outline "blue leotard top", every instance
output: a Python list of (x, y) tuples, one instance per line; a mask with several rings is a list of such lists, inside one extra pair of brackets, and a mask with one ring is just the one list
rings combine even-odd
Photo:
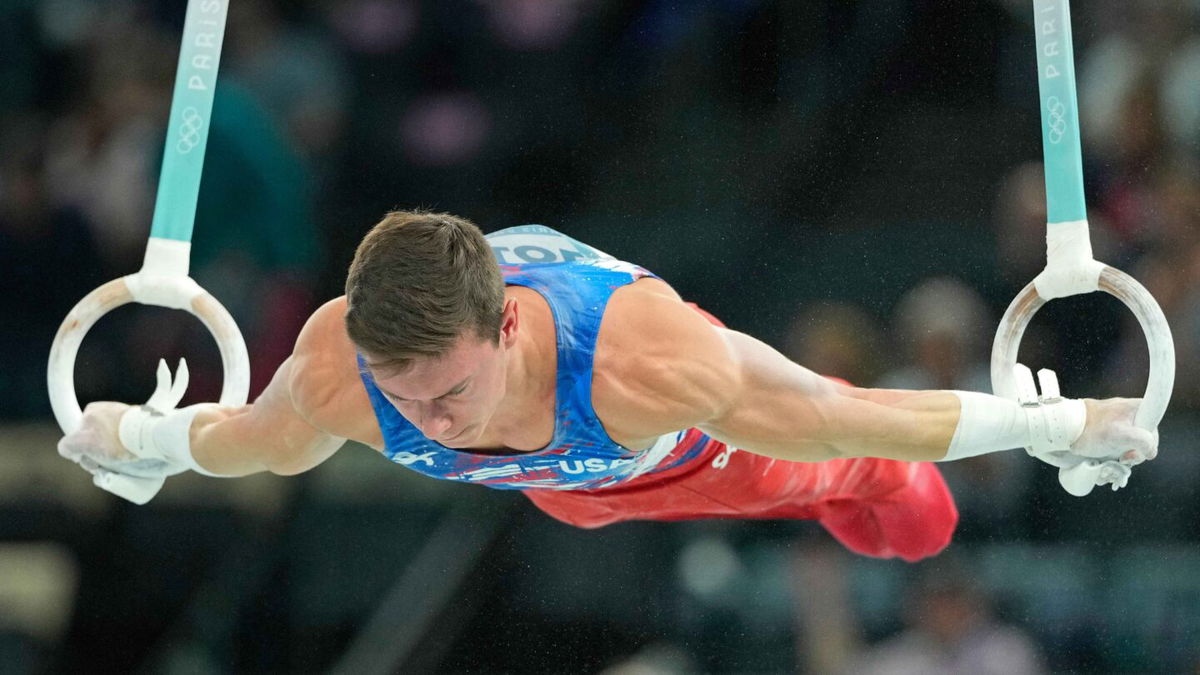
[[(591, 394), (593, 359), (598, 332), (607, 302), (616, 289), (652, 274), (640, 267), (621, 261), (544, 226), (528, 225), (498, 231), (487, 236), (508, 284), (528, 287), (538, 292), (549, 303), (554, 319), (557, 347), (557, 376), (555, 422), (552, 441), (542, 450), (498, 455), (447, 448), (426, 437), (391, 405), (359, 360), (360, 373), (384, 435), (386, 456), (396, 463), (435, 478), (476, 483), (499, 489), (588, 489), (608, 487), (642, 474), (665, 470), (698, 456), (711, 439), (699, 433), (685, 434), (686, 430), (663, 435), (649, 448), (637, 452), (624, 448), (609, 438), (593, 410)], [(690, 446), (673, 453), (682, 442)]]

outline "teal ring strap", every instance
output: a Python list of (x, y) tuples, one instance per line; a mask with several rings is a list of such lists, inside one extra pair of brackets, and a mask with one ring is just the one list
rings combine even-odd
[(1086, 220), (1080, 138), (1069, 4), (1068, 0), (1033, 0), (1046, 186), (1049, 223)]
[(191, 240), (207, 140), (229, 0), (189, 0), (185, 22), (161, 170), (151, 230), (151, 237), (187, 242)]

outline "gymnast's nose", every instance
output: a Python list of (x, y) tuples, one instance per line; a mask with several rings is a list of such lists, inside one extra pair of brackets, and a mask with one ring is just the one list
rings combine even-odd
[(446, 409), (435, 401), (422, 406), (418, 425), (423, 435), (431, 439), (437, 439), (444, 435), (453, 425), (453, 420)]

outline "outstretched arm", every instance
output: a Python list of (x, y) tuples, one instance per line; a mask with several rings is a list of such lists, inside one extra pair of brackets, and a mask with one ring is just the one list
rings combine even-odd
[(204, 468), (220, 474), (242, 474), (265, 470), (284, 475), (296, 474), (315, 467), (329, 457), (348, 439), (376, 447), (382, 446), (382, 438), (366, 393), (358, 375), (355, 352), (344, 331), (345, 300), (338, 298), (319, 308), (306, 324), (297, 341), (294, 352), (277, 371), (270, 383), (253, 405), (238, 409), (219, 409), (199, 414), (192, 425), (190, 437), (193, 457)]
[(675, 296), (647, 286), (649, 293), (632, 289), (611, 309), (601, 333), (611, 346), (594, 379), (594, 404), (607, 428), (621, 438), (642, 443), (668, 431), (697, 426), (713, 437), (750, 452), (793, 461), (819, 461), (841, 457), (869, 456), (910, 461), (949, 460), (1023, 447), (1046, 448), (1109, 459), (1133, 449), (1143, 458), (1154, 457), (1156, 439), (1131, 424), (1136, 400), (1070, 401), (1030, 409), (989, 394), (953, 391), (910, 391), (856, 388), (837, 384), (791, 361), (759, 340), (735, 331), (714, 327)]
[(292, 475), (315, 467), (339, 449), (345, 440), (315, 426), (298, 410), (290, 389), (293, 372), (293, 358), (289, 357), (276, 372), (270, 384), (252, 404), (238, 408), (206, 407), (197, 413), (189, 428), (189, 447), (194, 460), (205, 472), (225, 476), (239, 476), (265, 471), (283, 475)]
[(849, 387), (831, 381), (795, 363), (767, 345), (747, 335), (726, 329), (716, 329), (724, 343), (722, 357), (730, 360), (733, 373), (723, 408), (697, 426), (715, 437), (740, 448), (779, 458), (802, 461), (817, 461), (839, 457), (871, 456), (911, 461), (944, 459), (956, 431), (961, 405), (956, 394), (940, 391), (877, 390)]
[[(131, 408), (121, 403), (101, 402), (88, 405), (80, 430), (63, 438), (59, 453), (87, 467), (90, 463), (120, 471), (123, 466), (147, 459), (161, 460), (178, 468), (190, 468), (210, 475), (237, 476), (266, 471), (286, 475), (308, 470), (328, 458), (349, 438), (377, 447), (381, 441), (366, 394), (358, 380), (354, 353), (341, 325), (345, 304), (336, 299), (316, 311), (303, 330), (292, 355), (281, 365), (262, 394), (252, 404), (232, 409), (208, 403), (156, 416), (126, 417)], [(130, 418), (139, 426), (131, 429)]]

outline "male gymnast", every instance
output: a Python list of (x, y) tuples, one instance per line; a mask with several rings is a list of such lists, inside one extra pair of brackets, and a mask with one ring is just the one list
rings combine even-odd
[(946, 547), (957, 521), (956, 507), (934, 463), (1028, 446), (1052, 464), (1093, 457), (1117, 468), (1100, 473), (1097, 484), (1125, 482), (1129, 466), (1156, 456), (1158, 435), (1133, 427), (1136, 399), (1076, 400), (1053, 397), (1021, 404), (987, 394), (957, 391), (907, 391), (858, 388), (817, 375), (748, 335), (726, 328), (651, 273), (542, 226), (522, 226), (485, 235), (471, 222), (447, 214), (393, 211), (361, 241), (348, 273), (344, 296), (327, 302), (308, 319), (291, 354), (254, 404), (233, 408), (203, 403), (176, 410), (98, 401), (87, 406), (80, 429), (60, 440), (59, 452), (91, 472), (101, 469), (139, 476), (170, 475), (189, 470), (227, 478), (265, 471), (288, 476), (314, 468), (351, 439), (375, 448), (394, 462), (436, 478), (521, 490), (539, 509), (560, 520), (586, 529), (631, 519), (784, 518), (816, 519), (836, 538), (856, 553), (916, 561)]

